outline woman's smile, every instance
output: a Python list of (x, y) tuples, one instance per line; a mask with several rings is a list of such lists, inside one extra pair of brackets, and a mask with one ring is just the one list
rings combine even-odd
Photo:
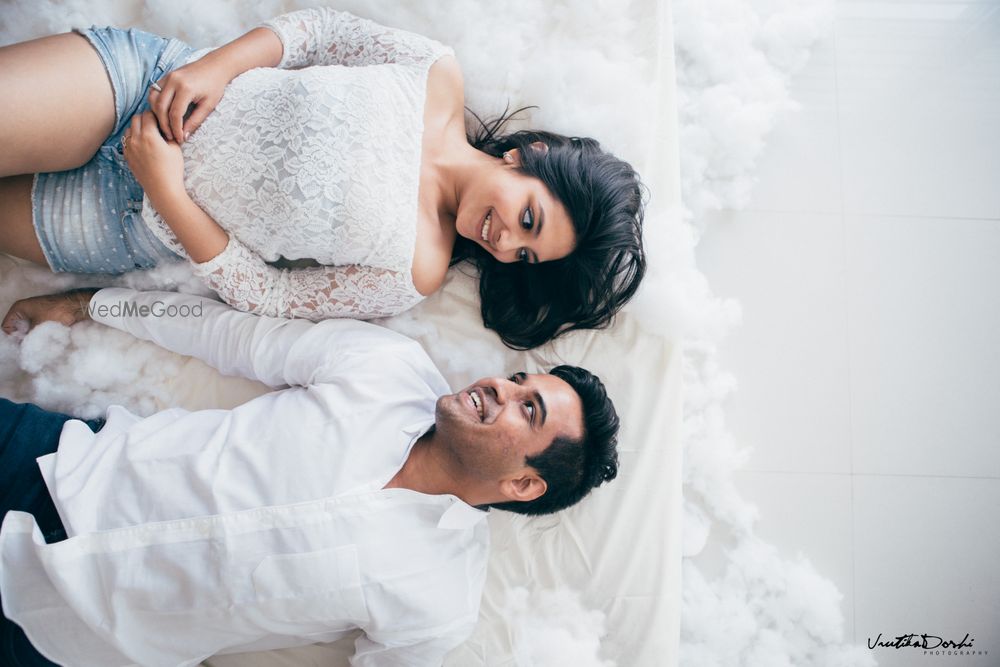
[(482, 241), (491, 247), (495, 248), (491, 235), (492, 227), (492, 216), (493, 210), (491, 207), (487, 212), (483, 220), (480, 224), (479, 236)]

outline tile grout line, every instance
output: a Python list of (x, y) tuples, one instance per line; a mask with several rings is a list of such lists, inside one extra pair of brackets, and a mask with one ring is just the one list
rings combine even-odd
[[(968, 217), (945, 215), (896, 214), (872, 212), (858, 212), (846, 213), (842, 204), (839, 211), (833, 210), (803, 209), (781, 209), (748, 207), (744, 209), (720, 209), (719, 213), (739, 213), (744, 212), (771, 213), (795, 215), (810, 215), (843, 216), (878, 218), (911, 219), (942, 221), (1000, 223), (1000, 217), (993, 218), (989, 217)], [(843, 185), (843, 174), (841, 173), (840, 180)], [(839, 147), (839, 135), (838, 137), (838, 149)]]
[(854, 469), (854, 419), (852, 385), (850, 299), (848, 236), (845, 211), (846, 201), (844, 167), (843, 131), (841, 120), (839, 73), (838, 66), (839, 47), (837, 25), (837, 6), (835, 3), (832, 29), (834, 46), (833, 53), (834, 106), (839, 184), (839, 211), (843, 257), (843, 267), (842, 282), (844, 293), (844, 307), (847, 387), (848, 445), (850, 509), (849, 551), (851, 560), (851, 643), (857, 646), (857, 595), (856, 572), (857, 567), (856, 540), (856, 514), (854, 488), (855, 484)]
[(852, 472), (834, 472), (815, 470), (783, 470), (752, 468), (741, 468), (738, 472), (753, 473), (796, 475), (819, 475), (845, 477), (880, 477), (926, 479), (969, 480), (987, 480), (1000, 481), (1000, 475), (980, 475), (976, 476), (908, 473), (890, 473), (874, 472), (870, 473)]

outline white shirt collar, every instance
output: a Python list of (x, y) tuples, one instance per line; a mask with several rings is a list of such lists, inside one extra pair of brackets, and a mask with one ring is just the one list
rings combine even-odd
[(484, 519), (488, 514), (487, 512), (476, 508), (455, 497), (450, 505), (443, 513), (437, 525), (441, 529), (461, 530), (470, 528)]

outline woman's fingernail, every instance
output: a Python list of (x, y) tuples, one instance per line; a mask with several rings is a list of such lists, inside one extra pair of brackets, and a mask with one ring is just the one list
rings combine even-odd
[(184, 141), (186, 141), (188, 140), (190, 136), (190, 132), (185, 132), (184, 137)]

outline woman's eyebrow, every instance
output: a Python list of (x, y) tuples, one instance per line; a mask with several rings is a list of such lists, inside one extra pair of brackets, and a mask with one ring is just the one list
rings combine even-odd
[(536, 238), (540, 235), (542, 228), (544, 224), (545, 218), (544, 210), (541, 203), (539, 201), (537, 204), (539, 213), (538, 220), (536, 227)]

